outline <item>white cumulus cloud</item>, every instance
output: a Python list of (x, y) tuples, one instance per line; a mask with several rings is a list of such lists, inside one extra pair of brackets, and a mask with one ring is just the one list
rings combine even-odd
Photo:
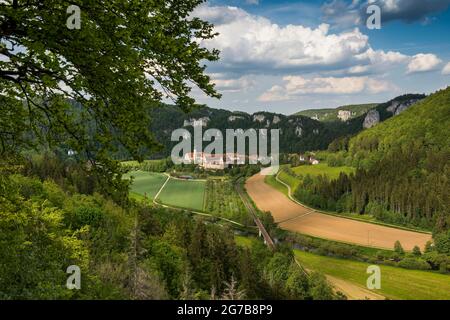
[(366, 76), (362, 77), (344, 77), (340, 78), (334, 77), (327, 77), (305, 78), (301, 76), (287, 76), (282, 79), (286, 82), (283, 86), (277, 85), (274, 86), (259, 97), (259, 100), (264, 102), (290, 100), (301, 95), (314, 94), (355, 94), (363, 92), (373, 93), (374, 94), (396, 89), (389, 81), (370, 78)]
[(450, 61), (449, 64), (448, 62), (444, 68), (443, 67), (442, 74), (445, 75), (450, 75)]
[(396, 66), (406, 67), (409, 62), (408, 73), (423, 71), (435, 68), (438, 58), (431, 54), (420, 54), (413, 57), (394, 51), (373, 50), (369, 42), (369, 37), (356, 28), (350, 31), (335, 33), (331, 32), (329, 24), (321, 24), (315, 28), (306, 27), (301, 25), (291, 25), (281, 26), (264, 17), (253, 15), (238, 7), (214, 6), (206, 4), (197, 8), (193, 15), (211, 22), (215, 24), (215, 30), (219, 35), (213, 39), (204, 40), (202, 44), (209, 49), (216, 48), (221, 51), (220, 62), (211, 66), (213, 72), (229, 73), (250, 74), (281, 74), (301, 72), (341, 72), (348, 75), (376, 73), (383, 73), (391, 70)]
[(218, 48), (221, 52), (221, 60), (222, 66), (258, 71), (280, 70), (284, 68), (294, 68), (298, 70), (304, 70), (314, 68), (340, 68), (354, 64), (355, 57), (367, 51), (369, 45), (367, 36), (363, 34), (356, 28), (351, 31), (334, 34), (329, 32), (329, 25), (322, 24), (315, 28), (311, 28), (300, 25), (294, 25), (280, 26), (263, 17), (252, 15), (241, 9), (233, 7), (214, 7), (205, 5), (196, 10), (195, 15), (207, 20), (215, 24), (215, 31), (219, 33), (216, 38), (204, 41), (203, 45), (209, 48)]
[[(201, 45), (210, 49), (215, 48), (220, 50), (220, 61), (208, 64), (208, 70), (217, 89), (224, 94), (222, 102), (249, 99), (255, 102), (275, 102), (269, 105), (285, 105), (296, 102), (301, 97), (302, 101), (331, 101), (340, 95), (349, 96), (356, 99), (370, 95), (387, 96), (392, 91), (399, 91), (394, 83), (400, 84), (399, 77), (406, 77), (418, 72), (437, 70), (442, 61), (435, 55), (427, 52), (411, 55), (392, 50), (374, 49), (369, 41), (369, 37), (358, 28), (348, 29), (334, 29), (325, 23), (312, 27), (308, 27), (298, 24), (280, 25), (268, 18), (252, 14), (240, 8), (228, 6), (216, 6), (207, 3), (198, 7), (192, 15), (214, 24), (214, 31), (219, 34), (212, 39), (202, 40)], [(356, 14), (365, 0), (344, 0)], [(384, 8), (395, 11), (400, 1), (383, 1)], [(331, 6), (327, 8), (329, 15), (342, 13), (341, 9)], [(441, 72), (448, 72), (449, 67)]]
[(431, 71), (436, 69), (442, 61), (436, 55), (432, 54), (421, 54), (414, 55), (408, 65), (407, 69), (408, 73), (412, 73), (423, 72)]

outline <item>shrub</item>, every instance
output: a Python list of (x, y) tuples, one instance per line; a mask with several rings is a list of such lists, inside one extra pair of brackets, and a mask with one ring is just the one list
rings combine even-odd
[(99, 225), (99, 224), (102, 219), (102, 210), (98, 208), (86, 207), (83, 206), (76, 209), (72, 216), (72, 222), (74, 226), (78, 228), (83, 226), (86, 225), (95, 226), (95, 227)]
[(435, 244), (436, 250), (440, 253), (450, 255), (450, 229), (446, 231), (448, 232), (444, 232), (436, 235), (435, 238)]
[(44, 182), (43, 187), (48, 199), (51, 203), (53, 205), (59, 208), (62, 208), (64, 203), (65, 198), (67, 197), (64, 191), (54, 182), (50, 180), (48, 180)]
[(22, 196), (28, 199), (32, 198), (33, 197), (39, 197), (44, 195), (44, 189), (42, 183), (36, 178), (25, 177), (20, 175), (13, 175), (12, 177), (11, 175), (11, 180), (19, 187), (19, 191)]
[(437, 270), (438, 269), (440, 268), (441, 264), (445, 264), (450, 263), (450, 260), (446, 255), (437, 253), (438, 252), (434, 251), (432, 252), (428, 252), (423, 255), (423, 259), (427, 261), (432, 267), (432, 268)]
[(397, 254), (402, 255), (405, 253), (403, 248), (400, 242), (400, 241), (397, 240), (394, 245), (394, 250)]
[(421, 259), (417, 259), (409, 257), (400, 261), (398, 264), (399, 267), (407, 269), (427, 270), (431, 269), (431, 266), (425, 261)]
[(416, 256), (421, 256), (421, 251), (419, 247), (417, 246), (416, 245), (413, 249), (413, 255)]

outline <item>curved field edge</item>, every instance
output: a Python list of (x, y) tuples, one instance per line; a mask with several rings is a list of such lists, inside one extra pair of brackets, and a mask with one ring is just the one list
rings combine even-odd
[(203, 211), (205, 194), (205, 188), (206, 180), (183, 180), (170, 177), (166, 184), (169, 175), (158, 173), (143, 171), (132, 171), (123, 176), (127, 179), (133, 176), (133, 182), (130, 189), (130, 197), (139, 200), (145, 200), (145, 196), (150, 200), (157, 200), (162, 204), (184, 209), (188, 210), (190, 209), (199, 211)]
[[(162, 184), (160, 180), (155, 186), (150, 187), (155, 189), (155, 191), (150, 198), (147, 193), (147, 198), (144, 196), (145, 188), (138, 188), (138, 190), (131, 185), (129, 193), (130, 198), (141, 202), (146, 200), (152, 202), (157, 205), (177, 210), (186, 211), (199, 215), (224, 221), (232, 224), (240, 228), (253, 227), (253, 226), (244, 224), (236, 220), (209, 212), (205, 210), (206, 196), (206, 191), (204, 191), (203, 197), (202, 208), (198, 209), (194, 208), (183, 202), (181, 203), (174, 203), (177, 201), (162, 201), (160, 196), (166, 188), (165, 182), (169, 183), (171, 181), (178, 181), (178, 183), (196, 183), (194, 182), (206, 183), (207, 180), (198, 179), (194, 180), (185, 180), (171, 177), (167, 174), (148, 172), (142, 172), (141, 173), (146, 173), (150, 176), (158, 176), (162, 177)], [(155, 179), (148, 179), (146, 183), (154, 183)], [(128, 176), (133, 175), (136, 171), (128, 173)], [(197, 201), (199, 205), (201, 201)], [(175, 197), (176, 195), (170, 195)]]
[[(450, 299), (450, 276), (428, 271), (411, 270), (383, 265), (379, 265), (381, 272), (381, 289), (374, 291), (390, 299), (401, 300), (446, 300)], [(373, 264), (368, 263), (330, 257), (322, 256), (298, 250), (294, 250), (295, 255), (301, 264), (305, 267), (355, 284), (365, 289), (367, 278), (371, 275), (367, 273), (367, 267)]]
[(264, 177), (260, 175), (254, 175), (246, 181), (246, 190), (261, 211), (270, 211), (276, 221), (282, 229), (289, 231), (337, 241), (392, 250), (395, 242), (399, 240), (405, 249), (411, 251), (416, 244), (421, 248), (425, 247), (427, 241), (431, 240), (431, 235), (407, 230), (402, 230), (385, 226), (369, 223), (365, 221), (359, 221), (338, 216), (327, 215), (307, 208), (296, 202), (291, 200), (281, 193), (264, 182)]
[[(431, 234), (431, 232), (425, 230), (414, 228), (408, 228), (408, 227), (391, 224), (380, 221), (374, 220), (371, 218), (362, 218), (352, 214), (340, 214), (336, 212), (325, 211), (313, 208), (306, 205), (297, 200), (294, 200), (303, 206), (314, 211), (328, 215), (348, 219), (363, 222), (369, 223), (377, 225), (384, 226), (401, 230), (410, 231), (426, 234)], [(291, 190), (293, 189), (292, 182), (286, 181), (281, 178), (282, 172), (281, 170), (276, 176), (266, 176), (265, 183), (284, 194), (289, 198), (293, 197), (289, 193), (289, 191), (286, 185), (290, 186)], [(277, 181), (277, 177), (279, 181)]]

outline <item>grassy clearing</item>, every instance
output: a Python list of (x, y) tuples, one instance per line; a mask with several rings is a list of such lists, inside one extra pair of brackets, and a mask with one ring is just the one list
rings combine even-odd
[(190, 209), (200, 211), (204, 211), (204, 202), (206, 182), (205, 181), (185, 180), (171, 179), (166, 185), (160, 194), (158, 200), (164, 204), (176, 207)]
[(264, 182), (280, 192), (287, 196), (288, 196), (288, 191), (287, 187), (283, 185), (279, 182), (276, 180), (276, 176), (272, 176), (274, 175), (270, 176), (266, 176)]
[[(388, 266), (380, 265), (381, 273), (381, 290), (376, 291), (390, 299), (433, 300), (445, 300), (450, 299), (450, 276), (427, 271), (410, 270)], [(302, 265), (308, 269), (315, 270), (353, 283), (362, 287), (366, 287), (366, 282), (369, 275), (366, 272), (369, 263), (360, 262), (342, 259), (321, 256), (297, 250), (293, 250), (296, 256)]]
[(354, 172), (354, 168), (345, 166), (339, 167), (330, 167), (325, 163), (321, 163), (317, 165), (309, 165), (296, 167), (291, 169), (298, 175), (306, 175), (308, 174), (312, 176), (326, 175), (331, 179), (337, 179), (341, 172), (349, 174)]
[(121, 165), (128, 168), (139, 167), (143, 165), (157, 165), (162, 163), (166, 161), (164, 160), (144, 160), (143, 162), (139, 163), (140, 162), (133, 160), (129, 160), (131, 161), (123, 161), (122, 160)]
[(297, 178), (292, 176), (283, 170), (279, 172), (278, 178), (285, 183), (291, 187), (291, 191), (294, 192), (300, 183), (300, 179)]
[(142, 171), (132, 171), (123, 176), (125, 179), (129, 179), (130, 177), (134, 177), (133, 183), (131, 187), (130, 194), (133, 197), (138, 200), (143, 200), (146, 193), (148, 200), (153, 200), (153, 199), (167, 178), (166, 176), (162, 174)]
[(235, 241), (237, 245), (243, 247), (247, 248), (251, 248), (252, 247), (254, 243), (258, 241), (258, 239), (254, 237), (242, 236), (235, 235)]

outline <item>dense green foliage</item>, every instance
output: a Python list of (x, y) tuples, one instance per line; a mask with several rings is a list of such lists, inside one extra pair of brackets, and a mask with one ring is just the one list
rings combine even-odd
[[(106, 299), (127, 297), (126, 283), (130, 273), (123, 273), (121, 269), (126, 268), (130, 243), (130, 227), (132, 226), (134, 210), (129, 210), (126, 214), (123, 209), (98, 194), (90, 195), (72, 194), (65, 191), (51, 180), (41, 181), (36, 178), (30, 178), (19, 175), (8, 176), (9, 182), (2, 181), (2, 189), (7, 188), (9, 193), (2, 193), (0, 200), (0, 244), (0, 299), (34, 299), (101, 298)], [(69, 275), (65, 271), (71, 264), (81, 267), (82, 281), (81, 290), (67, 290), (66, 281)]]
[(450, 124), (450, 87), (433, 95), (414, 106), (397, 117), (359, 135), (350, 142), (350, 155), (360, 161), (360, 167), (364, 169), (357, 172), (352, 182), (352, 189), (353, 201), (357, 211), (368, 211), (387, 220), (395, 219), (423, 226), (433, 226), (437, 231), (449, 229), (450, 225), (450, 196), (448, 192), (450, 188), (450, 138), (448, 131)]
[[(190, 15), (203, 0), (169, 1), (153, 1), (147, 0), (131, 1), (113, 0), (91, 1), (23, 1), (9, 0), (1, 2), (0, 54), (6, 58), (0, 60), (0, 111), (2, 115), (0, 122), (0, 152), (18, 154), (26, 147), (40, 145), (63, 146), (76, 152), (80, 160), (91, 160), (92, 167), (112, 182), (118, 167), (109, 155), (121, 147), (134, 158), (140, 159), (158, 148), (149, 126), (149, 107), (164, 98), (175, 100), (186, 109), (192, 106), (194, 101), (189, 95), (193, 84), (209, 96), (219, 97), (204, 70), (204, 62), (217, 60), (218, 50), (208, 50), (200, 45), (200, 40), (214, 37), (212, 25)], [(77, 5), (81, 12), (81, 25), (79, 30), (70, 30), (65, 23), (70, 16), (66, 13), (69, 5)]]
[(169, 157), (168, 159), (152, 160), (145, 160), (141, 162), (135, 161), (127, 161), (121, 162), (121, 166), (125, 168), (130, 171), (136, 171), (159, 172), (159, 173), (166, 172), (169, 168), (173, 167), (173, 164)]
[(349, 188), (346, 184), (338, 185), (342, 178), (347, 176), (345, 172), (353, 171), (347, 167), (334, 168), (323, 165), (317, 169), (312, 166), (303, 166), (292, 169), (288, 167), (283, 167), (280, 177), (281, 180), (291, 186), (293, 192), (293, 196), (301, 202), (316, 208), (329, 211), (344, 212), (351, 212), (345, 197), (340, 196), (349, 193)]

